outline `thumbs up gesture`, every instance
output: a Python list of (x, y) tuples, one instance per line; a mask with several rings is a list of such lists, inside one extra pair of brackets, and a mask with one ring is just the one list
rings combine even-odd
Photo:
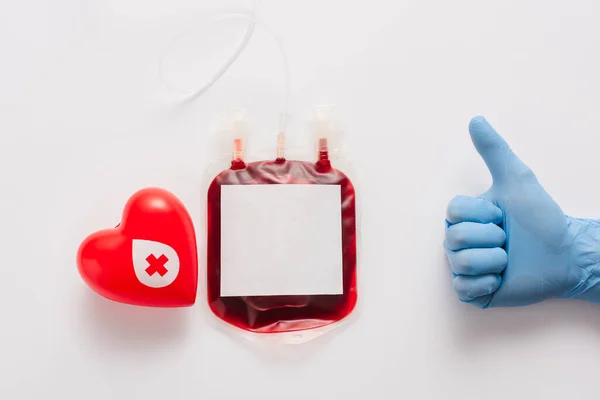
[(493, 183), (490, 189), (478, 197), (456, 196), (447, 207), (445, 249), (452, 271), (454, 288), (460, 300), (481, 308), (494, 307), (520, 306), (539, 302), (551, 298), (576, 298), (600, 302), (600, 225), (598, 221), (573, 218), (566, 215), (539, 183), (535, 175), (513, 152), (504, 140), (483, 117), (474, 117), (468, 127), (474, 145), (486, 164), (493, 178)]

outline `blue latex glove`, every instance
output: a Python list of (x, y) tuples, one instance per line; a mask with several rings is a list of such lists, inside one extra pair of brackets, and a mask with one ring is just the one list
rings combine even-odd
[(453, 274), (453, 285), (460, 300), (481, 308), (525, 305), (539, 302), (551, 298), (577, 298), (600, 303), (600, 222), (566, 216), (561, 209), (539, 183), (535, 175), (513, 152), (508, 145), (483, 117), (475, 117), (468, 126), (473, 143), (488, 167), (493, 179), (493, 186), (478, 198), (458, 196), (449, 203), (447, 211), (445, 249)]

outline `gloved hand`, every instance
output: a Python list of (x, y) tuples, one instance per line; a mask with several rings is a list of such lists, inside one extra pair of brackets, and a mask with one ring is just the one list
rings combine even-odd
[(445, 249), (453, 274), (453, 285), (460, 300), (482, 308), (527, 305), (551, 298), (579, 298), (600, 303), (600, 222), (566, 216), (561, 209), (539, 183), (535, 175), (513, 152), (508, 145), (483, 117), (474, 117), (469, 125), (469, 129), (473, 143), (486, 164), (493, 178), (493, 186), (478, 198), (457, 196), (449, 203), (447, 211)]

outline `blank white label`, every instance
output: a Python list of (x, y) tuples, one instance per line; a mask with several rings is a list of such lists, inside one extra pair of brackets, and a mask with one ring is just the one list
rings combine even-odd
[(342, 247), (341, 227), (341, 187), (337, 185), (293, 184), (266, 184), (262, 185), (225, 185), (221, 187), (221, 296), (249, 296), (339, 294), (343, 293)]

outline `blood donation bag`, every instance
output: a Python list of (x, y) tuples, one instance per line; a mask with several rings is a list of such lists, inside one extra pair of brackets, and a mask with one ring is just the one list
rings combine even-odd
[(234, 139), (234, 153), (230, 168), (221, 172), (212, 180), (207, 192), (207, 295), (210, 308), (217, 317), (231, 325), (255, 333), (271, 333), (294, 332), (324, 327), (342, 320), (352, 312), (357, 302), (357, 242), (355, 192), (353, 184), (345, 174), (333, 167), (329, 157), (327, 136), (316, 139), (319, 146), (315, 162), (286, 160), (280, 146), (275, 160), (245, 163), (241, 139)]

